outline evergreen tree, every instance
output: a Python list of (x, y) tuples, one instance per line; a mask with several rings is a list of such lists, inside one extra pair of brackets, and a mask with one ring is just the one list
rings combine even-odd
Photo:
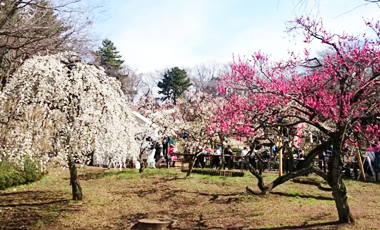
[(173, 103), (176, 104), (176, 100), (192, 85), (187, 75), (186, 71), (178, 68), (179, 67), (175, 67), (170, 70), (167, 70), (164, 75), (162, 81), (158, 82), (158, 87), (160, 88), (159, 93), (159, 94), (163, 94), (162, 100), (173, 100)]
[(97, 52), (99, 56), (100, 65), (106, 69), (107, 74), (111, 76), (118, 77), (118, 71), (122, 69), (122, 65), (124, 62), (124, 60), (121, 60), (122, 55), (119, 55), (119, 51), (117, 51), (112, 41), (106, 39), (102, 41), (102, 45)]

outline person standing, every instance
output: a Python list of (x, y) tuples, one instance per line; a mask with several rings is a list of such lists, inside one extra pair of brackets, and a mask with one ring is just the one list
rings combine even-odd
[(228, 168), (230, 171), (232, 168), (232, 157), (233, 153), (232, 149), (230, 145), (228, 145), (226, 149), (224, 151), (224, 155), (225, 163), (223, 167), (224, 170), (225, 168), (226, 164)]
[(244, 147), (240, 155), (241, 158), (239, 160), (239, 169), (243, 169), (242, 168), (246, 169), (246, 167), (245, 158), (248, 153), (248, 148), (246, 147)]
[(155, 161), (158, 162), (160, 160), (161, 156), (161, 154), (163, 146), (161, 142), (159, 141), (157, 141), (155, 145), (155, 151), (156, 149), (155, 154), (154, 158), (155, 156)]
[(214, 154), (212, 158), (212, 167), (211, 165), (212, 169), (214, 167), (216, 167), (217, 170), (220, 166), (220, 158), (222, 151), (222, 149), (220, 145), (218, 145), (216, 151), (215, 149)]
[(171, 167), (175, 167), (175, 164), (177, 160), (177, 156), (175, 152), (176, 152), (175, 150), (175, 146), (172, 144), (170, 144), (168, 154), (169, 163)]
[(373, 144), (372, 143), (371, 148), (367, 149), (367, 151), (365, 153), (365, 157), (369, 159), (371, 161), (369, 162), (365, 161), (364, 165), (362, 166), (364, 167), (367, 174), (371, 176), (375, 176), (376, 175), (372, 175), (372, 170), (370, 169), (370, 165), (375, 165), (376, 156), (375, 153), (374, 149), (376, 146), (377, 145)]
[(326, 166), (325, 155), (325, 151), (321, 151), (318, 155), (318, 162), (320, 170), (323, 170), (326, 174)]
[(256, 154), (258, 151), (258, 149), (256, 148), (254, 148), (250, 157), (249, 156), (249, 161), (250, 165), (256, 169), (257, 168), (256, 159)]
[(199, 155), (196, 160), (197, 160), (196, 164), (198, 168), (200, 163), (202, 169), (205, 168), (205, 156), (207, 153), (207, 146)]
[(293, 153), (283, 152), (282, 158), (283, 160), (283, 170), (286, 174), (290, 172), (290, 167), (288, 166), (290, 166), (289, 162), (290, 164), (289, 159), (289, 154), (291, 154)]
[(166, 134), (163, 139), (163, 143), (162, 141), (163, 147), (163, 153), (164, 157), (166, 157), (168, 153), (169, 143), (169, 138)]

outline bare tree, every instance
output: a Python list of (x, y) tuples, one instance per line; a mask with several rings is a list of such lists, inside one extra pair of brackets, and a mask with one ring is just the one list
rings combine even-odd
[(221, 77), (227, 73), (229, 72), (229, 65), (215, 62), (206, 62), (197, 65), (190, 69), (189, 73), (190, 73), (191, 77), (190, 77), (194, 87), (197, 92), (202, 92), (214, 95), (217, 93), (217, 84)]
[(139, 89), (143, 88), (147, 85), (146, 84), (143, 80), (143, 74), (139, 74), (137, 73), (137, 69), (135, 69), (127, 65), (124, 65), (120, 72), (118, 79), (121, 83), (122, 89), (125, 95), (132, 101), (137, 94)]
[[(320, 4), (320, 0), (298, 0), (297, 2), (296, 0), (294, 7), (294, 11), (304, 11), (308, 9), (311, 9), (311, 11), (316, 10), (318, 11), (319, 9)], [(380, 9), (380, 0), (362, 0), (363, 2), (362, 4), (358, 4), (357, 6), (350, 10), (346, 12), (344, 12), (340, 15), (348, 13), (360, 7), (365, 6), (371, 4), (376, 4)], [(278, 0), (278, 5), (280, 4), (280, 0)]]
[(141, 82), (138, 88), (138, 93), (140, 96), (145, 95), (145, 96), (152, 95), (155, 97), (158, 97), (158, 89), (157, 85), (158, 83), (163, 77), (165, 73), (165, 72), (169, 70), (168, 68), (162, 68), (164, 69), (160, 69), (153, 71), (155, 72), (150, 72), (142, 75), (141, 78)]
[(0, 2), (0, 72), (1, 88), (3, 87), (8, 77), (27, 59), (34, 55), (42, 55), (55, 53), (65, 51), (74, 51), (84, 56), (89, 55), (92, 48), (91, 42), (93, 37), (90, 34), (89, 28), (92, 24), (94, 8), (86, 4), (86, 0), (4, 0)]

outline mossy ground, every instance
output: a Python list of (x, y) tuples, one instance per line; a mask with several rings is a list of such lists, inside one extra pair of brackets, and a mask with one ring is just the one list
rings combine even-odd
[[(356, 224), (342, 225), (336, 225), (337, 215), (335, 205), (330, 192), (318, 190), (316, 186), (288, 182), (278, 187), (270, 194), (262, 196), (254, 196), (246, 193), (245, 186), (255, 189), (256, 179), (247, 173), (244, 177), (222, 177), (193, 174), (191, 178), (183, 179), (185, 174), (176, 169), (169, 169), (146, 170), (140, 175), (137, 170), (128, 169), (123, 171), (111, 170), (92, 167), (88, 167), (79, 170), (81, 184), (83, 188), (84, 197), (83, 201), (71, 201), (71, 189), (68, 178), (70, 172), (60, 169), (51, 169), (49, 174), (39, 181), (31, 184), (10, 188), (0, 193), (0, 229), (129, 229), (140, 218), (169, 218), (174, 220), (173, 227), (179, 229), (336, 229), (380, 229), (380, 184), (366, 183), (355, 181), (345, 181), (348, 190), (350, 207), (356, 220)], [(276, 178), (276, 174), (265, 174), (265, 180), (270, 181)]]

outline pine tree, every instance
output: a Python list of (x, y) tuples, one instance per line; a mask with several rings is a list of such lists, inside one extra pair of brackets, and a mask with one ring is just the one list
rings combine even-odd
[(163, 94), (162, 100), (173, 100), (173, 103), (176, 104), (176, 100), (192, 85), (187, 75), (186, 71), (178, 68), (179, 67), (175, 67), (170, 70), (167, 70), (164, 75), (162, 81), (158, 82), (158, 87), (160, 88), (159, 93), (159, 94)]
[(114, 45), (112, 41), (106, 39), (102, 41), (102, 45), (97, 52), (99, 56), (100, 60), (100, 65), (105, 68), (106, 71), (108, 75), (117, 77), (117, 72), (122, 69), (122, 65), (124, 62), (124, 60), (121, 60), (121, 56)]

